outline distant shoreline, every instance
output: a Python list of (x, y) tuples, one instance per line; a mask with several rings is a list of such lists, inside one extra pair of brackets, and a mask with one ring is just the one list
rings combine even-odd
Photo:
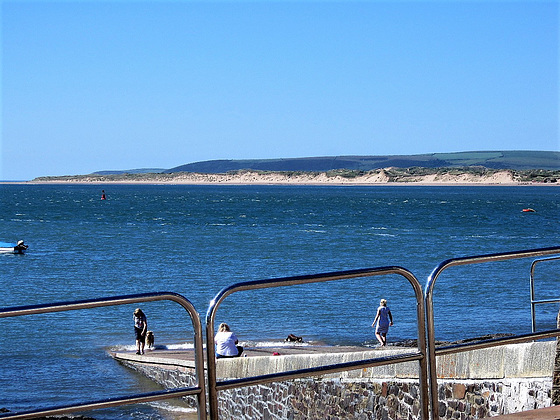
[[(510, 170), (500, 170), (476, 172), (441, 171), (421, 174), (388, 168), (373, 171), (363, 172), (334, 171), (328, 172), (275, 172), (253, 171), (249, 170), (217, 174), (183, 172), (175, 173), (156, 173), (134, 174), (104, 175), (86, 175), (37, 178), (23, 183), (32, 185), (49, 184), (90, 184), (94, 185), (113, 184), (181, 185), (295, 185), (374, 186), (378, 185), (391, 186), (471, 186), (476, 185), (493, 186), (555, 186), (560, 185), (557, 178), (551, 178), (544, 182), (534, 182), (516, 179), (516, 174)], [(6, 181), (1, 183), (23, 184), (22, 182), (12, 182)]]
[(199, 185), (247, 186), (251, 185), (260, 186), (368, 186), (372, 187), (379, 186), (404, 187), (408, 186), (425, 187), (475, 186), (488, 186), (535, 187), (555, 187), (560, 186), (560, 184), (540, 183), (485, 183), (481, 182), (463, 183), (447, 183), (407, 182), (369, 183), (263, 183), (256, 182), (252, 183), (228, 183), (202, 182), (198, 183), (186, 182), (136, 182), (132, 181), (128, 182), (123, 181), (97, 182), (59, 182), (55, 181), (49, 182), (36, 182), (32, 181), (20, 182), (0, 182), (0, 185), (101, 185), (151, 185), (155, 186), (176, 185), (192, 186)]

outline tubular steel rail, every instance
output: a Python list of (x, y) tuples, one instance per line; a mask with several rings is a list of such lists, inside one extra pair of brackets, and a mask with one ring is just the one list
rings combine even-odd
[[(436, 364), (436, 356), (560, 336), (560, 328), (536, 333), (534, 325), (534, 304), (560, 302), (560, 299), (541, 301), (534, 301), (533, 277), (536, 264), (542, 261), (560, 259), (560, 256), (536, 259), (531, 266), (531, 298), (533, 326), (533, 333), (435, 348), (433, 295), (435, 283), (441, 273), (448, 268), (456, 266), (560, 254), (560, 247), (545, 248), (449, 259), (439, 264), (429, 276), (424, 291), (415, 276), (405, 268), (394, 266), (362, 269), (301, 276), (278, 278), (237, 283), (221, 290), (210, 303), (206, 315), (207, 377), (207, 388), (205, 384), (202, 330), (200, 318), (190, 301), (178, 294), (170, 292), (148, 293), (78, 301), (6, 308), (0, 308), (0, 318), (128, 304), (151, 301), (168, 300), (178, 302), (189, 314), (194, 327), (195, 367), (198, 386), (86, 402), (67, 406), (60, 406), (31, 411), (0, 414), (0, 419), (28, 419), (43, 416), (51, 416), (89, 410), (195, 395), (197, 399), (199, 420), (208, 418), (215, 420), (219, 419), (218, 404), (218, 392), (229, 389), (370, 367), (418, 360), (421, 413), (421, 419), (438, 419), (438, 390)], [(383, 275), (396, 274), (408, 280), (414, 291), (417, 303), (418, 348), (416, 352), (369, 359), (250, 377), (217, 381), (214, 341), (214, 327), (216, 311), (225, 298), (236, 292)], [(208, 389), (208, 411), (206, 395)]]
[(195, 395), (197, 399), (199, 420), (206, 419), (206, 396), (204, 370), (202, 327), (199, 316), (191, 302), (180, 294), (168, 292), (156, 292), (103, 298), (88, 300), (6, 308), (0, 309), (0, 318), (14, 317), (28, 315), (76, 310), (162, 300), (170, 300), (179, 304), (189, 313), (194, 330), (195, 364), (196, 375), (198, 384), (193, 387), (179, 388), (168, 390), (86, 402), (72, 405), (53, 407), (30, 411), (11, 413), (0, 415), (0, 419), (28, 419), (43, 416), (51, 416), (96, 409), (106, 408), (130, 404), (149, 402), (165, 399), (176, 398), (191, 395)]
[[(343, 271), (312, 275), (279, 278), (238, 283), (222, 289), (210, 303), (206, 317), (207, 363), (208, 375), (208, 393), (209, 413), (211, 419), (218, 419), (218, 391), (239, 387), (300, 378), (361, 368), (370, 367), (418, 360), (419, 367), (420, 399), (422, 418), (428, 419), (427, 362), (426, 358), (425, 325), (422, 288), (415, 276), (409, 271), (400, 267), (385, 267)], [(387, 274), (397, 274), (406, 278), (414, 290), (417, 302), (418, 352), (385, 357), (376, 358), (304, 369), (222, 381), (217, 380), (216, 364), (214, 342), (214, 326), (216, 311), (224, 299), (235, 292), (312, 283), (372, 276), (386, 275)]]
[(430, 411), (432, 419), (439, 419), (438, 389), (436, 365), (436, 356), (461, 352), (497, 346), (524, 342), (560, 336), (560, 329), (556, 329), (542, 332), (481, 341), (469, 344), (460, 344), (435, 348), (434, 314), (433, 305), (433, 292), (436, 281), (439, 276), (445, 269), (456, 266), (534, 257), (541, 257), (547, 255), (560, 254), (560, 247), (536, 249), (465, 257), (446, 260), (439, 264), (432, 272), (428, 278), (424, 293), (426, 315), (427, 347), (429, 374)]
[(530, 274), (530, 285), (531, 307), (532, 331), (534, 334), (536, 331), (536, 314), (535, 308), (537, 304), (543, 304), (556, 303), (560, 302), (560, 298), (556, 298), (539, 300), (535, 300), (534, 281), (534, 277), (535, 269), (537, 264), (545, 261), (560, 260), (560, 256), (555, 257), (543, 258), (535, 260), (531, 265)]

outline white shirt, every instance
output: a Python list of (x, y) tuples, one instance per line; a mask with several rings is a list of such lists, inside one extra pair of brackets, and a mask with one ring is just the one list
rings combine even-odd
[(229, 331), (223, 331), (217, 333), (215, 337), (216, 354), (224, 356), (234, 356), (238, 355), (238, 351), (236, 345), (237, 337), (233, 332)]

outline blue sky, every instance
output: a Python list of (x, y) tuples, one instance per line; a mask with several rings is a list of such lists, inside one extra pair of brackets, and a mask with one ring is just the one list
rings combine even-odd
[(30, 179), (37, 176), (85, 174), (107, 169), (168, 168), (201, 160), (299, 157), (312, 156), (409, 154), (477, 150), (559, 150), (559, 33), (560, 7), (557, 1), (258, 1), (3, 1), (1, 10), (2, 128), (0, 179)]

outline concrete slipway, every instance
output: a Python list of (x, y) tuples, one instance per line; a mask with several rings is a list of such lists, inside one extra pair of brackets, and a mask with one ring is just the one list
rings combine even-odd
[[(551, 377), (554, 363), (555, 341), (546, 341), (508, 345), (441, 356), (437, 358), (438, 377), (457, 379), (490, 379)], [(416, 350), (399, 347), (391, 347), (374, 349), (355, 347), (296, 346), (247, 348), (244, 353), (247, 357), (231, 359), (220, 359), (217, 364), (218, 378), (238, 378), (306, 368), (344, 362), (405, 353)], [(119, 361), (173, 367), (194, 368), (194, 350), (159, 350), (147, 350), (146, 355), (137, 355), (133, 352), (114, 352), (110, 355)], [(336, 375), (351, 377), (418, 378), (416, 361), (391, 365), (345, 372)]]

